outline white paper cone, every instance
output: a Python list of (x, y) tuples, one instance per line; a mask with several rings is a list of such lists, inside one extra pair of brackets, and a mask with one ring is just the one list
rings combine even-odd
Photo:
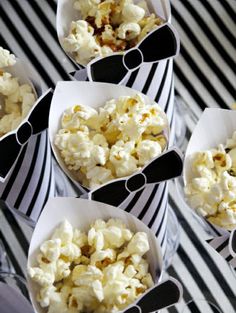
[(6, 134), (0, 138), (0, 149), (2, 154), (0, 157), (0, 197), (14, 213), (17, 213), (30, 224), (33, 225), (38, 218), (41, 210), (49, 196), (53, 196), (55, 192), (55, 188), (54, 175), (52, 167), (52, 158), (48, 136), (46, 130), (48, 122), (48, 115), (52, 94), (50, 89), (43, 94), (40, 77), (33, 68), (18, 59), (14, 66), (4, 68), (4, 70), (9, 72), (16, 77), (19, 77), (19, 84), (29, 83), (34, 90), (37, 99), (28, 114), (16, 129)]
[[(110, 84), (101, 83), (83, 82), (73, 81), (75, 82), (59, 82), (56, 87), (52, 101), (49, 118), (49, 135), (53, 151), (60, 166), (69, 178), (80, 188), (83, 193), (85, 192), (72, 174), (65, 165), (58, 149), (54, 144), (55, 136), (59, 129), (61, 128), (60, 123), (62, 115), (65, 109), (79, 103), (96, 108), (103, 105), (108, 100), (112, 98), (117, 98), (126, 95), (131, 96), (135, 95), (138, 91), (122, 86), (118, 86)], [(128, 211), (141, 220), (153, 230), (158, 238), (164, 253), (166, 245), (167, 202), (167, 186), (165, 182), (158, 185), (150, 185), (144, 188), (144, 190), (132, 193), (121, 206), (122, 209)], [(143, 94), (146, 103), (150, 103), (150, 99)]]
[[(58, 227), (66, 218), (72, 225), (72, 226), (86, 232), (89, 228), (91, 223), (98, 219), (108, 220), (110, 218), (117, 218), (122, 220), (132, 232), (142, 231), (147, 233), (150, 246), (150, 250), (146, 254), (150, 268), (150, 272), (153, 278), (156, 282), (160, 279), (162, 271), (162, 256), (160, 246), (153, 233), (148, 227), (132, 215), (124, 211), (114, 207), (98, 202), (81, 199), (71, 198), (59, 198), (49, 199), (39, 219), (33, 234), (33, 236), (30, 244), (27, 267), (37, 266), (36, 259), (40, 245), (51, 236), (56, 227)], [(36, 295), (38, 291), (38, 285), (28, 278), (29, 291), (31, 299), (35, 312), (40, 313), (45, 312), (36, 301)]]
[[(184, 183), (185, 185), (193, 179), (194, 177), (191, 166), (191, 157), (194, 153), (211, 149), (218, 147), (219, 144), (225, 144), (228, 138), (232, 138), (233, 132), (236, 131), (236, 111), (213, 108), (205, 109), (202, 115), (196, 126), (188, 144), (185, 156), (184, 169)], [(208, 220), (207, 222), (218, 236), (216, 235), (214, 239), (208, 240), (208, 243), (223, 257), (228, 260), (229, 264), (231, 264), (233, 268), (236, 268), (236, 263), (230, 255), (228, 244), (230, 232), (223, 228), (211, 223)], [(198, 214), (203, 221), (206, 221), (204, 217)]]

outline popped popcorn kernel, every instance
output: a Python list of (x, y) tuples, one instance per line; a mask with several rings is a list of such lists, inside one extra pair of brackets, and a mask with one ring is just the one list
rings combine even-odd
[(167, 132), (167, 120), (165, 115), (156, 104), (146, 104), (143, 98), (139, 93), (131, 97), (129, 96), (122, 96), (116, 99), (111, 99), (106, 102), (104, 106), (96, 110), (81, 104), (72, 106), (71, 108), (66, 109), (62, 116), (61, 123), (61, 127), (55, 137), (55, 142), (66, 165), (72, 172), (81, 184), (92, 189), (113, 179), (120, 177), (128, 176), (138, 171), (152, 159), (161, 154), (167, 145), (166, 130)]
[[(37, 257), (38, 266), (29, 268), (28, 271), (30, 278), (39, 285), (39, 290), (36, 298), (42, 308), (46, 308), (47, 312), (55, 313), (62, 312), (66, 313), (101, 312), (106, 313), (117, 312), (123, 309), (133, 302), (144, 292), (154, 284), (151, 274), (149, 272), (149, 265), (145, 258), (145, 254), (149, 249), (149, 245), (147, 235), (141, 231), (134, 234), (128, 229), (124, 222), (118, 219), (111, 219), (106, 222), (100, 219), (94, 222), (86, 233), (72, 227), (68, 221), (64, 221), (54, 232), (50, 239), (41, 244), (40, 248), (40, 252)], [(74, 251), (73, 245), (80, 249), (82, 255), (78, 256), (70, 251)], [(98, 237), (103, 234), (103, 244), (98, 247)], [(126, 256), (123, 258), (119, 258), (120, 255)], [(83, 258), (88, 259), (85, 263)]]
[(185, 193), (190, 206), (214, 224), (229, 230), (232, 230), (236, 225), (236, 204), (235, 206), (236, 198), (236, 131), (232, 134), (232, 138), (227, 139), (226, 145), (219, 144), (217, 148), (207, 150), (207, 151), (198, 152), (191, 156), (191, 165), (194, 177), (189, 181), (187, 183), (185, 187)]

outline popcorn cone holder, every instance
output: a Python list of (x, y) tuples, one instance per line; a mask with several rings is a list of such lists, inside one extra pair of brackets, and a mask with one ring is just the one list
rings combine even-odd
[[(236, 129), (236, 112), (229, 110), (211, 108), (205, 110), (202, 115), (195, 128), (188, 144), (185, 156), (183, 176), (183, 181), (177, 179), (179, 188), (180, 194), (188, 207), (190, 207), (185, 198), (183, 191), (184, 186), (194, 177), (191, 166), (191, 155), (198, 152), (215, 148), (220, 144), (225, 144), (227, 139), (231, 138), (233, 133)], [(233, 231), (229, 231), (224, 228), (210, 222), (196, 211), (190, 208), (194, 213), (201, 224), (211, 237), (212, 238), (206, 241), (225, 259), (226, 259), (231, 267), (236, 271), (236, 261), (235, 248), (236, 244), (235, 229)]]
[[(82, 193), (81, 197), (117, 206), (129, 212), (140, 219), (154, 231), (161, 245), (163, 254), (165, 253), (167, 242), (167, 220), (168, 216), (166, 184), (162, 182), (180, 175), (182, 171), (182, 157), (180, 152), (175, 148), (170, 149), (151, 161), (139, 172), (127, 177), (113, 180), (92, 191), (85, 188), (78, 182), (73, 174), (66, 166), (57, 148), (54, 143), (54, 138), (60, 127), (60, 119), (65, 109), (79, 103), (87, 105), (96, 108), (104, 104), (107, 100), (121, 96), (133, 96), (138, 93), (134, 90), (124, 86), (103, 83), (81, 82), (76, 81), (72, 82), (59, 82), (56, 86), (51, 106), (49, 120), (49, 137), (55, 157), (64, 173), (69, 177)], [(151, 101), (147, 96), (142, 95), (148, 105)], [(166, 130), (167, 134), (168, 137), (168, 130)]]
[(31, 85), (35, 94), (37, 99), (27, 115), (16, 129), (9, 132), (0, 138), (0, 200), (4, 201), (10, 210), (14, 213), (16, 213), (32, 226), (39, 216), (34, 215), (38, 208), (43, 206), (49, 196), (53, 196), (55, 187), (52, 165), (52, 156), (47, 132), (49, 111), (52, 97), (52, 90), (50, 89), (45, 92), (42, 91), (40, 78), (34, 69), (28, 65), (17, 59), (16, 65), (4, 68), (6, 71), (19, 78), (19, 84), (27, 83)]
[[(131, 231), (135, 232), (139, 231), (147, 233), (150, 247), (150, 249), (146, 254), (146, 259), (149, 264), (149, 270), (156, 284), (159, 284), (162, 273), (162, 255), (160, 246), (153, 232), (142, 222), (131, 214), (112, 206), (102, 203), (90, 200), (67, 197), (65, 198), (61, 197), (48, 200), (40, 217), (35, 228), (31, 241), (29, 250), (27, 267), (31, 267), (36, 265), (36, 258), (41, 244), (51, 236), (56, 227), (66, 219), (75, 227), (82, 231), (88, 231), (90, 224), (98, 219), (107, 220), (111, 218), (119, 219), (123, 221)], [(156, 285), (141, 296), (137, 301), (122, 312), (126, 313), (137, 312), (148, 312), (172, 305), (180, 300), (182, 296), (182, 287), (179, 282), (171, 278), (159, 285)], [(40, 313), (45, 312), (36, 301), (36, 296), (38, 289), (38, 285), (29, 278), (27, 278), (30, 296), (35, 312)], [(152, 299), (151, 304), (149, 299)]]

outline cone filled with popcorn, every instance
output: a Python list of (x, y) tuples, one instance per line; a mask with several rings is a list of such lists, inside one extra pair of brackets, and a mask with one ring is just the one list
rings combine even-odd
[(38, 218), (30, 215), (36, 205), (42, 207), (48, 196), (51, 195), (54, 189), (50, 147), (46, 130), (48, 123), (49, 110), (52, 96), (51, 90), (44, 92), (41, 87), (41, 81), (39, 76), (32, 67), (17, 58), (7, 50), (0, 47), (0, 152), (0, 199), (5, 201), (8, 206), (13, 212), (17, 212), (22, 216), (33, 220)]
[(175, 149), (167, 150), (169, 130), (168, 122), (165, 114), (160, 107), (146, 96), (130, 88), (111, 84), (73, 81), (74, 82), (59, 82), (56, 86), (51, 106), (49, 120), (49, 135), (53, 151), (60, 166), (66, 174), (81, 190), (84, 197), (119, 207), (130, 212), (155, 231), (161, 242), (164, 252), (166, 244), (166, 220), (167, 214), (166, 207), (165, 188), (159, 183), (180, 175), (182, 170), (182, 161), (180, 153)]
[[(30, 245), (28, 259), (28, 285), (32, 303), (36, 312), (70, 312), (74, 311), (81, 312), (125, 312), (125, 308), (133, 303), (160, 280), (162, 271), (162, 256), (160, 247), (155, 236), (149, 228), (131, 214), (111, 206), (98, 202), (66, 197), (50, 199), (47, 203), (36, 226)], [(175, 287), (169, 289), (168, 297), (173, 298), (171, 304), (178, 301), (182, 293), (180, 285), (175, 281)], [(159, 305), (163, 301), (160, 296)], [(166, 293), (168, 286), (164, 287)]]
[(188, 205), (200, 216), (201, 216), (220, 237), (216, 238), (212, 241), (212, 246), (220, 252), (230, 263), (235, 269), (236, 265), (235, 257), (232, 256), (228, 245), (230, 234), (236, 227), (236, 112), (220, 109), (215, 109), (206, 109), (202, 115), (192, 135), (186, 151), (184, 167), (184, 173), (185, 195)]

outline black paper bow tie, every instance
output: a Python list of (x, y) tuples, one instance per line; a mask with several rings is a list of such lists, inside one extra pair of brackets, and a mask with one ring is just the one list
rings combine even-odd
[(88, 194), (88, 198), (94, 200), (105, 203), (115, 206), (119, 206), (132, 192), (136, 192), (142, 189), (148, 184), (154, 184), (162, 182), (179, 176), (182, 172), (183, 166), (182, 155), (180, 151), (176, 148), (172, 148), (149, 162), (149, 164), (144, 167), (142, 171), (134, 174), (134, 175), (124, 178), (115, 180), (104, 185), (92, 191)]
[(0, 178), (5, 179), (18, 157), (20, 153), (23, 146), (27, 143), (31, 136), (40, 133), (48, 127), (48, 119), (50, 106), (53, 93), (51, 89), (50, 89), (38, 99), (33, 109), (28, 118), (24, 123), (20, 125), (16, 132), (13, 132), (0, 139)]
[(181, 299), (183, 291), (182, 292), (182, 287), (179, 282), (175, 279), (171, 277), (166, 281), (160, 284), (155, 286), (142, 295), (134, 304), (127, 309), (121, 313), (148, 313), (156, 311), (161, 309), (166, 308), (177, 303)]
[(134, 48), (129, 50), (123, 54), (115, 53), (106, 57), (95, 59), (89, 63), (87, 67), (88, 77), (91, 81), (115, 83), (121, 83), (127, 74), (135, 70), (140, 67), (142, 63), (149, 62), (155, 63), (168, 58), (173, 57), (179, 53), (179, 38), (176, 30), (170, 23), (166, 23), (151, 32)]

